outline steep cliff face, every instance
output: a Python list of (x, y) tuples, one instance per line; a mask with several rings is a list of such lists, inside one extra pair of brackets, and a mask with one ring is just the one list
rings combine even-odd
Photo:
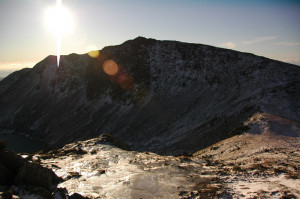
[[(183, 43), (174, 41), (161, 41), (139, 37), (117, 46), (104, 47), (97, 58), (92, 58), (88, 54), (80, 55), (74, 54), (62, 56), (60, 67), (56, 68), (56, 57), (52, 56), (47, 57), (32, 69), (24, 69), (12, 74), (0, 82), (0, 129), (25, 133), (43, 140), (53, 146), (98, 136), (103, 133), (109, 133), (128, 143), (133, 149), (142, 150), (149, 150), (165, 154), (187, 152), (194, 152), (246, 129), (241, 124), (256, 113), (266, 113), (290, 120), (299, 124), (300, 118), (300, 67), (260, 57), (250, 54), (203, 45)], [(297, 130), (295, 136), (300, 136)]]

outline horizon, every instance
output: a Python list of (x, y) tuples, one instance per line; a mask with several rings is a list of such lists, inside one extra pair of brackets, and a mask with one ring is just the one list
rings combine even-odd
[[(300, 65), (300, 29), (299, 25), (300, 19), (300, 1), (292, 0), (285, 1), (281, 0), (272, 1), (268, 0), (258, 1), (240, 1), (234, 0), (226, 1), (218, 0), (213, 2), (206, 0), (197, 1), (193, 0), (182, 2), (177, 0), (173, 1), (166, 0), (149, 2), (145, 1), (99, 1), (89, 0), (85, 1), (75, 0), (62, 0), (62, 4), (68, 11), (72, 22), (68, 28), (61, 32), (61, 54), (66, 55), (73, 53), (84, 54), (89, 51), (109, 46), (117, 45), (140, 36), (161, 40), (173, 40), (182, 42), (202, 44), (249, 53), (292, 64)], [(45, 18), (50, 8), (55, 6), (55, 0), (27, 0), (22, 2), (15, 0), (6, 1), (0, 0), (0, 24), (3, 30), (0, 34), (1, 41), (0, 52), (0, 78), (14, 71), (28, 67), (32, 67), (49, 55), (56, 55), (57, 34), (53, 34), (53, 21), (52, 17)]]

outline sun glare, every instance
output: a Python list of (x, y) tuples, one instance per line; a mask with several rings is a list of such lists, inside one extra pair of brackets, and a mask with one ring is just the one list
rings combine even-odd
[(49, 31), (56, 33), (58, 32), (63, 33), (70, 33), (73, 31), (74, 23), (73, 17), (70, 11), (66, 8), (60, 5), (58, 5), (54, 7), (49, 7), (46, 11), (45, 15), (45, 19), (46, 27), (47, 27)]
[(61, 37), (63, 33), (72, 33), (74, 26), (74, 22), (72, 14), (66, 7), (62, 6), (62, 2), (61, 0), (57, 0), (56, 2), (56, 6), (50, 7), (46, 10), (45, 15), (45, 24), (48, 30), (56, 34), (57, 40), (57, 66), (59, 66), (60, 55), (61, 47)]

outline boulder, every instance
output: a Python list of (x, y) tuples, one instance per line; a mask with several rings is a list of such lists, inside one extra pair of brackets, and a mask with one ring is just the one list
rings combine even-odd
[(19, 170), (19, 169), (26, 161), (24, 160), (14, 152), (10, 150), (4, 150), (4, 149), (6, 145), (3, 145), (4, 142), (0, 142), (0, 167), (0, 185), (6, 186), (10, 186), (13, 185), (15, 176), (16, 176)]
[(14, 173), (17, 173), (19, 168), (23, 166), (26, 161), (26, 160), (22, 158), (22, 157), (18, 155), (14, 152), (10, 150), (0, 150), (0, 161), (3, 165)]
[(70, 197), (69, 195), (69, 199), (88, 199), (88, 198), (81, 195), (77, 193), (72, 194)]
[(110, 134), (106, 133), (104, 134), (102, 134), (95, 143), (95, 144), (99, 144), (108, 143), (120, 148), (124, 150), (130, 150), (130, 147), (124, 142), (123, 142), (117, 138)]
[(51, 169), (45, 168), (40, 165), (36, 163), (26, 163), (21, 168), (20, 166), (19, 171), (15, 179), (15, 184), (18, 185), (26, 185), (37, 186), (46, 188), (50, 188), (50, 186), (56, 184), (62, 180), (58, 177), (56, 175)]
[(31, 163), (27, 160), (18, 155), (13, 151), (9, 150), (5, 150), (6, 144), (1, 141), (0, 144), (0, 185), (8, 186), (15, 185), (25, 185), (41, 187), (48, 189), (50, 189), (50, 186), (58, 183), (61, 179), (50, 169), (42, 167), (39, 163)]

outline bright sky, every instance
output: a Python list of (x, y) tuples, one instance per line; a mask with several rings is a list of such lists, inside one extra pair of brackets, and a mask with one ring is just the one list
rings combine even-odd
[[(74, 23), (71, 31), (66, 31), (61, 38), (61, 54), (80, 53), (86, 53), (89, 46), (95, 46), (100, 49), (108, 45), (115, 45), (120, 44), (127, 40), (140, 36), (162, 40), (176, 40), (186, 42), (207, 44), (219, 47), (229, 48), (240, 51), (253, 53), (259, 55), (300, 65), (300, 0), (295, 0), (62, 0), (62, 4), (71, 13)], [(56, 36), (46, 23), (45, 16), (49, 7), (57, 5), (55, 0), (0, 0), (0, 70), (14, 70), (25, 67), (31, 67), (50, 54), (56, 55)]]

